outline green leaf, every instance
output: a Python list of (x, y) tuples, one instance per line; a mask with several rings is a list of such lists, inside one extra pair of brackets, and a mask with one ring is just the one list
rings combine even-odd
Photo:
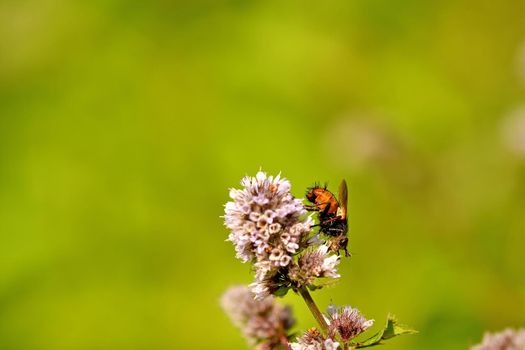
[(404, 325), (399, 324), (393, 315), (388, 315), (386, 325), (383, 329), (364, 341), (356, 344), (356, 348), (361, 348), (379, 345), (384, 341), (399, 335), (406, 334), (414, 334), (418, 332)]
[(290, 287), (285, 286), (281, 286), (276, 290), (275, 291), (273, 294), (278, 297), (284, 297), (287, 293), (289, 291)]

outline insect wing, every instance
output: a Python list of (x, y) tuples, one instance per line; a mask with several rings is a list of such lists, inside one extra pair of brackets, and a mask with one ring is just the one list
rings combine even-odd
[(343, 179), (340, 185), (339, 190), (339, 194), (340, 216), (344, 219), (348, 218), (347, 217), (347, 202), (348, 198), (347, 184), (345, 180)]

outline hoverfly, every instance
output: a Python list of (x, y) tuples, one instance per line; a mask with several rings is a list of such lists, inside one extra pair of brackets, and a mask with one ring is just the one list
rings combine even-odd
[(307, 190), (306, 196), (307, 200), (314, 204), (306, 206), (307, 210), (318, 212), (319, 226), (319, 233), (325, 234), (328, 238), (330, 250), (338, 253), (341, 249), (345, 251), (345, 256), (349, 256), (347, 249), (348, 239), (347, 234), (348, 230), (347, 221), (347, 185), (345, 180), (343, 179), (339, 187), (339, 198), (337, 199), (334, 194), (327, 189), (326, 184), (323, 188), (316, 184)]

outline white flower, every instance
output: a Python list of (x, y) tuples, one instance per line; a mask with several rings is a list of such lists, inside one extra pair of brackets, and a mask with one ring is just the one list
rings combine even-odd
[(254, 295), (254, 299), (259, 300), (261, 300), (268, 297), (272, 295), (272, 291), (271, 287), (272, 285), (271, 281), (263, 279), (260, 280), (256, 279), (256, 281), (250, 284), (249, 287), (251, 291)]
[(321, 264), (319, 276), (322, 277), (330, 277), (337, 278), (341, 275), (337, 274), (337, 270), (336, 266), (340, 263), (340, 257), (335, 254), (328, 255), (328, 246), (322, 244), (318, 249), (318, 254), (323, 257), (322, 266)]
[(325, 340), (324, 345), (326, 350), (337, 350), (339, 346), (339, 343), (332, 340), (332, 339), (329, 338)]

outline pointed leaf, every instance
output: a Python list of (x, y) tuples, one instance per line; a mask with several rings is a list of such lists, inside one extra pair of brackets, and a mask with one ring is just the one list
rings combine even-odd
[(414, 334), (418, 332), (404, 325), (399, 324), (393, 315), (388, 315), (386, 324), (384, 329), (383, 329), (364, 341), (357, 344), (356, 348), (361, 348), (373, 346), (381, 344), (385, 340), (392, 338), (399, 335), (406, 334)]

